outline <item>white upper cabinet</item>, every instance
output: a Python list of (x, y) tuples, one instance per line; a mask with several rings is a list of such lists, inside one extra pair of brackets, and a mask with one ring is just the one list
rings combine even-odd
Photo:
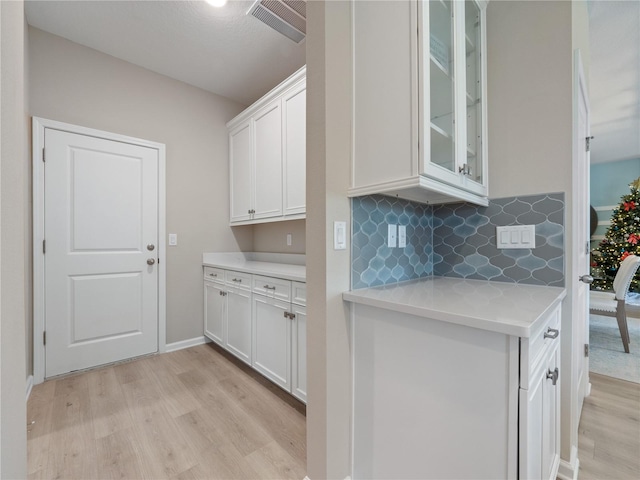
[(303, 67), (227, 124), (230, 142), (230, 224), (236, 225), (305, 218), (306, 204), (306, 67)]
[(306, 210), (306, 81), (303, 81), (286, 93), (282, 100), (284, 130), (283, 135), (284, 153), (283, 157), (284, 165), (283, 173), (284, 179), (283, 210), (285, 215), (304, 214)]
[(252, 189), (252, 167), (253, 161), (251, 124), (248, 120), (243, 122), (230, 131), (229, 135), (230, 147), (230, 180), (232, 185), (230, 199), (230, 212), (231, 222), (238, 221), (245, 221), (251, 219), (251, 208), (253, 204), (253, 200), (251, 195)]
[(444, 203), (463, 200), (483, 205), (487, 204), (486, 78), (485, 3), (472, 0), (462, 1), (441, 0), (411, 2), (353, 2), (354, 91), (354, 147), (350, 196), (382, 193), (425, 203)]
[(283, 187), (282, 174), (283, 170), (282, 127), (282, 114), (280, 102), (275, 102), (266, 106), (256, 114), (253, 120), (254, 127), (255, 165), (255, 196), (253, 218), (257, 219), (281, 216), (283, 207), (282, 196)]

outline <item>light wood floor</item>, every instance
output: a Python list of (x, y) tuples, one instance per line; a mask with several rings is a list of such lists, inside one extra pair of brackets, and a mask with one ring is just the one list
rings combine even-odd
[(592, 388), (590, 396), (585, 399), (579, 430), (578, 456), (580, 463), (579, 480), (632, 479), (637, 480), (640, 476), (640, 384), (624, 381), (601, 375), (590, 373)]
[(119, 478), (126, 479), (256, 479), (260, 478), (301, 479), (306, 476), (306, 423), (305, 406), (220, 349), (209, 344), (167, 354), (153, 356), (46, 382), (34, 387), (28, 403), (28, 478), (77, 479)]

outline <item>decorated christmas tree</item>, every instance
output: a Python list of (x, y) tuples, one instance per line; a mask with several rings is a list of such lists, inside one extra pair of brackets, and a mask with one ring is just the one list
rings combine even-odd
[[(597, 272), (592, 288), (603, 290), (612, 290), (614, 278), (622, 261), (631, 254), (640, 255), (640, 177), (630, 184), (630, 193), (623, 196), (619, 205), (612, 213), (611, 222), (605, 236), (592, 256), (592, 266)], [(630, 292), (640, 292), (640, 271), (631, 282)]]

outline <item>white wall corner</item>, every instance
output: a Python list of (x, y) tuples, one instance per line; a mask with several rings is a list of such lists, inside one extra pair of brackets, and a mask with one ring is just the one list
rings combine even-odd
[(29, 375), (26, 382), (26, 401), (28, 401), (33, 387), (34, 379), (33, 375)]
[(578, 480), (579, 464), (579, 460), (577, 454), (577, 447), (572, 445), (570, 462), (561, 458), (558, 471), (557, 478), (561, 480)]

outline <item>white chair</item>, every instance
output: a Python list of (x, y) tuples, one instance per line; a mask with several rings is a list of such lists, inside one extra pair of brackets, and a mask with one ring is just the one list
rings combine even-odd
[(640, 257), (635, 255), (630, 255), (622, 262), (614, 279), (613, 284), (613, 292), (594, 291), (590, 291), (590, 313), (598, 315), (616, 317), (624, 348), (625, 353), (629, 353), (629, 346), (630, 340), (626, 314), (625, 299), (629, 289), (631, 281), (636, 272), (640, 266)]

